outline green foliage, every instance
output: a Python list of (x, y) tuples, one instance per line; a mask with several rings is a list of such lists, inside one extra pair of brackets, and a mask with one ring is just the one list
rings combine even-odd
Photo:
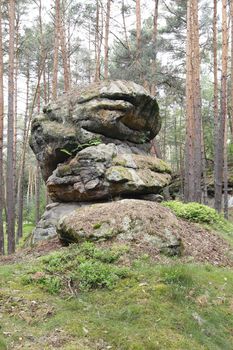
[(111, 289), (115, 286), (117, 281), (121, 278), (127, 277), (128, 271), (124, 269), (106, 264), (96, 261), (87, 261), (80, 264), (78, 268), (78, 273), (77, 277), (80, 281), (79, 283), (80, 289), (84, 290), (88, 290), (98, 288), (105, 288)]
[(192, 275), (185, 266), (181, 265), (175, 265), (173, 266), (164, 266), (161, 270), (160, 276), (161, 276), (162, 281), (166, 284), (172, 285), (189, 286), (189, 287), (193, 285), (194, 283)]
[(169, 201), (167, 202), (163, 202), (163, 206), (170, 208), (175, 214), (177, 216), (183, 219), (186, 219), (194, 222), (201, 223), (211, 224), (218, 223), (223, 220), (222, 216), (219, 215), (215, 210), (215, 209), (209, 207), (198, 203), (192, 202), (194, 203), (184, 203), (177, 201)]
[(112, 289), (120, 279), (127, 277), (129, 271), (128, 269), (119, 267), (112, 264), (118, 261), (120, 257), (127, 251), (127, 247), (123, 246), (120, 247), (114, 246), (110, 249), (97, 248), (94, 243), (86, 242), (81, 245), (74, 244), (63, 250), (51, 254), (42, 258), (37, 270), (30, 271), (28, 274), (23, 276), (22, 281), (25, 284), (37, 284), (50, 293), (55, 294), (66, 290), (67, 286), (72, 284), (74, 290), (88, 290), (98, 288), (105, 288)]
[(0, 337), (0, 350), (7, 350), (7, 347), (3, 339)]

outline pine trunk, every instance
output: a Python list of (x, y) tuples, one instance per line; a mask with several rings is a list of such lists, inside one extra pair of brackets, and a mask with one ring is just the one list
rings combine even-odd
[(3, 59), (2, 38), (2, 1), (0, 0), (0, 255), (5, 253), (4, 248), (4, 236), (3, 215), (4, 201), (3, 178), (3, 134), (4, 112), (4, 99), (3, 78)]
[(60, 4), (60, 0), (55, 0), (55, 19), (54, 38), (54, 46), (53, 65), (52, 92), (52, 98), (54, 101), (57, 97), (58, 83), (58, 69), (59, 49), (59, 20)]
[(9, 0), (9, 6), (8, 4), (9, 14), (9, 57), (8, 80), (8, 115), (7, 136), (8, 134), (7, 143), (7, 176), (6, 180), (7, 196), (7, 223), (8, 245), (8, 254), (14, 253), (15, 249), (15, 195), (14, 191), (15, 187), (14, 180), (15, 179), (14, 174), (14, 52), (15, 54), (14, 46), (15, 24), (15, 0)]
[(109, 34), (110, 18), (111, 4), (111, 0), (107, 0), (107, 9), (105, 25), (105, 38), (104, 55), (104, 77), (107, 81), (108, 77), (108, 68), (109, 64), (108, 60), (109, 56)]

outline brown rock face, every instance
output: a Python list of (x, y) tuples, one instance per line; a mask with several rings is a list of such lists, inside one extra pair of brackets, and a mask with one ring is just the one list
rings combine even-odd
[[(94, 84), (80, 91), (76, 89), (64, 95), (44, 108), (43, 114), (33, 119), (30, 144), (40, 164), (43, 176), (46, 182), (49, 194), (53, 202), (64, 203), (68, 202), (77, 203), (111, 200), (115, 197), (122, 196), (126, 198), (140, 198), (144, 195), (156, 195), (171, 182), (171, 170), (167, 164), (149, 154), (150, 145), (149, 141), (159, 132), (161, 124), (158, 105), (155, 99), (151, 97), (144, 88), (132, 82), (120, 81), (106, 81)], [(41, 225), (45, 236), (47, 223), (45, 219)]]

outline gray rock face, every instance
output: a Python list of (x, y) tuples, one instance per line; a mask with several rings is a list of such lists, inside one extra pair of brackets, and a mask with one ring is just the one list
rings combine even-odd
[(59, 165), (47, 182), (48, 191), (52, 200), (65, 202), (76, 201), (90, 201), (114, 197), (120, 195), (136, 195), (148, 193), (157, 193), (161, 191), (163, 187), (170, 183), (171, 176), (170, 175), (171, 170), (166, 163), (154, 157), (142, 154), (134, 154), (128, 146), (117, 146), (114, 144), (100, 144), (100, 145), (89, 147), (81, 151), (70, 161), (64, 164)]
[(61, 219), (58, 224), (58, 231), (62, 240), (66, 242), (82, 242), (86, 240), (95, 241), (108, 239), (127, 242), (143, 242), (148, 245), (157, 248), (162, 252), (169, 255), (179, 255), (182, 251), (182, 245), (178, 233), (181, 229), (178, 221), (174, 214), (156, 203), (148, 201), (129, 199), (119, 201), (96, 204), (80, 208), (75, 210)]
[(32, 243), (33, 243), (46, 239), (52, 238), (57, 235), (57, 232), (56, 227), (60, 219), (65, 215), (69, 214), (69, 213), (85, 204), (79, 203), (54, 203), (47, 205), (46, 210), (42, 216), (35, 229), (33, 232), (32, 239)]
[[(110, 201), (115, 198), (142, 198), (147, 195), (149, 200), (154, 200), (154, 196), (160, 194), (163, 188), (169, 184), (171, 179), (171, 170), (168, 165), (161, 160), (151, 156), (149, 152), (150, 146), (149, 141), (159, 132), (161, 124), (158, 105), (155, 99), (151, 97), (144, 88), (132, 82), (120, 81), (107, 81), (93, 84), (82, 90), (73, 90), (45, 107), (42, 114), (33, 119), (30, 144), (39, 162), (51, 201), (62, 203), (48, 207), (46, 211), (34, 232), (34, 241), (51, 237), (56, 234), (56, 224), (60, 217), (70, 215), (70, 211), (87, 203), (99, 201)], [(143, 224), (138, 221), (138, 225), (143, 229)]]

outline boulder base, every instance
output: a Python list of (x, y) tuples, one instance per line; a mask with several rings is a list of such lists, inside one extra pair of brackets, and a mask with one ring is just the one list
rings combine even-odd
[(79, 243), (88, 240), (92, 241), (107, 240), (114, 240), (126, 242), (144, 243), (158, 249), (163, 252), (169, 255), (180, 255), (182, 251), (182, 245), (180, 237), (179, 239), (180, 224), (175, 215), (171, 213), (168, 209), (163, 207), (156, 203), (142, 200), (127, 199), (113, 202), (95, 204), (80, 208), (75, 210), (61, 219), (57, 227), (60, 239), (68, 243), (73, 242)]

